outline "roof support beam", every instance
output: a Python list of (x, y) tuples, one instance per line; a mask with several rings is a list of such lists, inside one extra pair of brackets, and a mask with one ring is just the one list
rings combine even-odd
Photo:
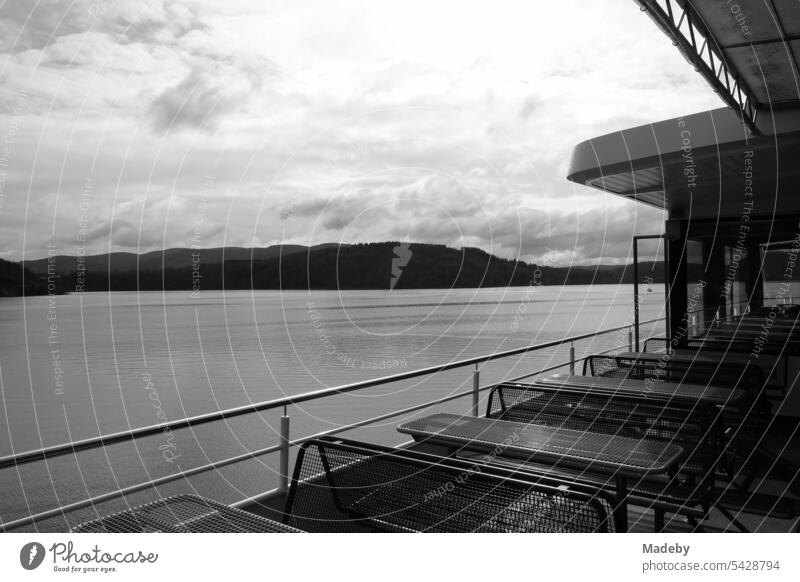
[[(643, 11), (647, 12), (654, 21), (674, 42), (684, 56), (701, 74), (720, 96), (727, 105), (734, 109), (753, 134), (758, 135), (756, 120), (759, 105), (747, 86), (742, 83), (736, 71), (727, 64), (722, 50), (703, 24), (701, 18), (694, 13), (689, 3), (676, 0), (636, 0)], [(698, 38), (702, 41), (698, 47)], [(719, 70), (715, 69), (719, 62)]]
[(784, 35), (782, 40), (768, 39), (753, 41), (732, 44), (728, 44), (723, 48), (726, 50), (746, 47), (767, 45), (774, 44), (782, 44), (800, 40), (800, 35)]

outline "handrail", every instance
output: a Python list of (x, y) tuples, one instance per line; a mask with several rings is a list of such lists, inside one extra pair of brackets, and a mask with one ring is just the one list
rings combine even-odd
[[(148, 488), (161, 486), (176, 480), (193, 476), (197, 474), (231, 465), (242, 461), (280, 451), (279, 444), (267, 447), (213, 462), (112, 491), (28, 516), (0, 524), (0, 531), (9, 531), (100, 503), (141, 491)], [(471, 395), (473, 391), (468, 390), (371, 418), (335, 428), (291, 441), (290, 446), (297, 446), (311, 440), (325, 436), (330, 436), (416, 411)], [(511, 382), (520, 380), (534, 374), (538, 374), (569, 366), (568, 361), (507, 380)], [(279, 488), (248, 499), (263, 499), (271, 494), (280, 493)], [(492, 383), (479, 388), (480, 393), (493, 387)]]
[[(118, 443), (124, 442), (170, 430), (180, 429), (257, 412), (274, 409), (383, 384), (395, 382), (525, 353), (548, 348), (628, 328), (631, 324), (621, 326), (547, 342), (504, 351), (400, 373), (309, 392), (301, 394), (189, 417), (173, 421), (71, 442), (0, 457), (0, 470), (7, 468)], [(662, 317), (639, 323), (641, 325), (661, 321)]]
[[(187, 418), (170, 422), (55, 446), (0, 458), (0, 469), (119, 442), (123, 442), (171, 428), (182, 428), (249, 413), (282, 407), (368, 387), (448, 370), (555, 346), (630, 328), (630, 324), (594, 332), (459, 361), (306, 393), (299, 395)], [(177, 480), (187, 478), (209, 470), (218, 469), (235, 463), (280, 451), (281, 445), (272, 445), (136, 484), (0, 524), (0, 531), (9, 531), (93, 505)], [(325, 435), (332, 435), (379, 422), (490, 389), (494, 383), (481, 386), (476, 385), (474, 389), (460, 392), (402, 409), (290, 441), (288, 446), (297, 446), (309, 440)], [(589, 357), (585, 356), (514, 377), (509, 381), (518, 381), (532, 376), (561, 368)], [(262, 499), (281, 492), (280, 488), (259, 495), (251, 499)], [(663, 317), (639, 323), (648, 324), (663, 321)], [(622, 347), (618, 346), (599, 353), (607, 353)]]

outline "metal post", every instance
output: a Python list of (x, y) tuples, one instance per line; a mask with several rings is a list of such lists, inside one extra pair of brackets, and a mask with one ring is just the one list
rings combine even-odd
[(473, 381), (472, 404), (472, 410), (473, 416), (478, 417), (479, 415), (479, 389), (480, 383), (478, 366), (476, 363), (475, 368), (473, 374)]
[(570, 374), (573, 375), (575, 374), (575, 350), (574, 343), (573, 341), (570, 345)]
[[(633, 271), (634, 275), (633, 279), (634, 303), (634, 339), (635, 351), (639, 352), (640, 346), (640, 308), (639, 285), (638, 252), (638, 244), (640, 240), (661, 239), (666, 240), (665, 234), (659, 235), (638, 235), (633, 237)], [(664, 297), (667, 302), (667, 310), (669, 307), (669, 293)], [(668, 284), (669, 277), (665, 277), (665, 284)], [(668, 264), (665, 250), (665, 266)]]
[(287, 414), (287, 408), (284, 406), (284, 413), (281, 418), (280, 429), (280, 460), (279, 489), (282, 491), (288, 491), (289, 487), (289, 460), (290, 438), (290, 418)]
[(628, 330), (628, 350), (629, 352), (633, 352), (633, 329), (631, 325)]
[(639, 320), (640, 316), (639, 295), (638, 282), (639, 284), (638, 261), (638, 242), (640, 237), (634, 235), (633, 240), (633, 267), (634, 279), (633, 283), (634, 299), (634, 312), (635, 334), (635, 343), (636, 351), (639, 352)]

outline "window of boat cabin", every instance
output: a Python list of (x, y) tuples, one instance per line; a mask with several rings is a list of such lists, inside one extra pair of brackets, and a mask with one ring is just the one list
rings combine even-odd
[(747, 248), (739, 245), (723, 244), (724, 256), (725, 278), (723, 283), (720, 297), (724, 300), (724, 309), (721, 309), (719, 315), (729, 321), (740, 317), (749, 311), (749, 294), (748, 283), (753, 279), (753, 263)]
[(779, 308), (783, 310), (797, 309), (800, 302), (800, 297), (795, 298), (795, 294), (800, 294), (800, 266), (799, 260), (800, 240), (788, 240), (772, 243), (765, 243), (760, 246), (763, 288), (763, 306), (769, 308)]
[(691, 338), (724, 331), (727, 325), (737, 336), (744, 328), (739, 324), (750, 319), (759, 320), (777, 308), (781, 315), (800, 310), (800, 225), (796, 216), (774, 220), (730, 221), (699, 221), (689, 226), (685, 245), (686, 307), (683, 325), (686, 335)]
[(706, 285), (706, 259), (703, 251), (709, 246), (701, 240), (689, 239), (686, 244), (687, 270), (687, 299), (686, 320), (687, 330), (690, 337), (700, 335), (705, 327), (705, 323), (709, 316), (706, 312), (706, 294), (704, 290)]

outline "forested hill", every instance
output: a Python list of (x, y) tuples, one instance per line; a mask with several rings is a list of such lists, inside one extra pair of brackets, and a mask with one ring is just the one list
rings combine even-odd
[[(632, 283), (632, 270), (629, 266), (547, 267), (496, 257), (476, 248), (453, 249), (442, 245), (390, 242), (348, 245), (329, 244), (312, 247), (289, 246), (260, 249), (212, 249), (197, 251), (186, 249), (170, 249), (140, 256), (117, 253), (84, 258), (79, 280), (76, 257), (60, 256), (54, 258), (60, 284), (69, 289), (76, 289), (79, 282), (85, 291), (264, 289), (377, 289), (463, 288), (604, 283)], [(658, 262), (650, 274), (654, 282), (663, 282), (663, 266)], [(43, 266), (41, 261), (28, 261), (26, 267), (39, 272)], [(652, 265), (640, 265), (642, 279)]]
[(44, 295), (49, 293), (60, 294), (65, 292), (61, 278), (53, 280), (49, 291), (47, 276), (34, 273), (25, 268), (21, 264), (0, 259), (0, 297)]

